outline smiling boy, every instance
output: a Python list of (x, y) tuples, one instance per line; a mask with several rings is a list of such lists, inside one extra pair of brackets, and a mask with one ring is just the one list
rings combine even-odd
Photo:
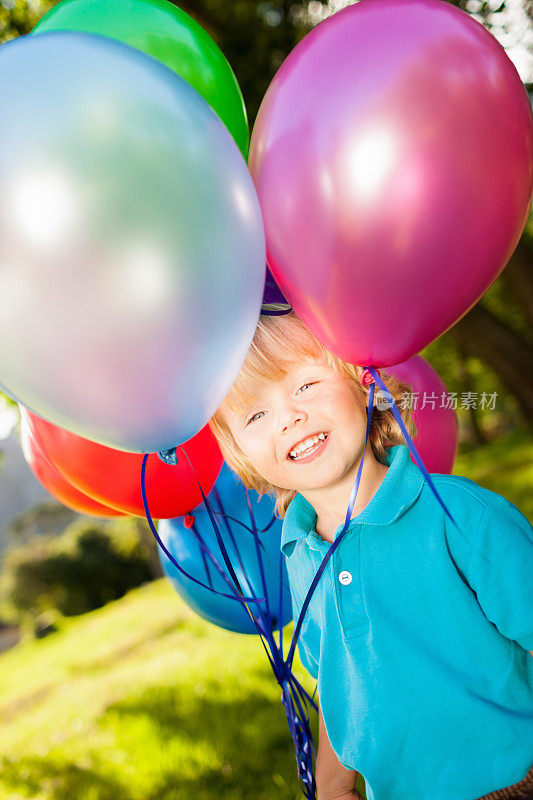
[[(375, 406), (355, 505), (346, 533), (324, 570), (305, 615), (298, 643), (303, 666), (317, 679), (320, 710), (316, 780), (319, 800), (345, 800), (359, 796), (354, 787), (358, 770), (364, 775), (368, 800), (523, 800), (533, 798), (533, 660), (527, 651), (533, 649), (533, 528), (521, 513), (504, 498), (460, 476), (432, 475), (434, 484), (457, 524), (451, 523), (413, 462), (390, 410)], [(284, 317), (261, 317), (249, 352), (235, 383), (210, 423), (226, 460), (249, 488), (276, 496), (276, 513), (284, 518), (281, 547), (286, 558), (295, 620), (322, 560), (340, 531), (365, 444), (367, 391), (360, 368), (341, 361), (323, 347), (293, 312)], [(397, 403), (408, 386), (385, 374), (381, 376)], [(413, 432), (407, 409), (403, 410), (408, 431)]]

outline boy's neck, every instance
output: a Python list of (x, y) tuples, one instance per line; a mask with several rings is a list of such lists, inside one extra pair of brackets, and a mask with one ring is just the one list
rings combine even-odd
[[(316, 531), (325, 541), (333, 542), (336, 529), (344, 524), (351, 492), (359, 466), (360, 458), (340, 484), (320, 490), (300, 492), (311, 504), (317, 513)], [(360, 483), (351, 517), (357, 516), (368, 504), (376, 493), (386, 474), (388, 467), (376, 460), (370, 444), (368, 444), (364, 460)]]

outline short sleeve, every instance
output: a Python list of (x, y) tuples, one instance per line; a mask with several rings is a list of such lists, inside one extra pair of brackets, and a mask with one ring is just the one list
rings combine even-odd
[(493, 500), (486, 508), (473, 544), (467, 569), (468, 580), (474, 591), (486, 617), (494, 624), (505, 637), (517, 641), (525, 650), (533, 650), (533, 528), (525, 516), (512, 503), (496, 494)]

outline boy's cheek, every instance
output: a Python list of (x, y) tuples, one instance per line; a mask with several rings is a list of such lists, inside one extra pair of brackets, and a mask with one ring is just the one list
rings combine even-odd
[(250, 462), (258, 473), (262, 477), (270, 483), (278, 486), (283, 489), (282, 484), (284, 476), (286, 479), (286, 473), (283, 465), (271, 460), (259, 459), (254, 460), (250, 458)]

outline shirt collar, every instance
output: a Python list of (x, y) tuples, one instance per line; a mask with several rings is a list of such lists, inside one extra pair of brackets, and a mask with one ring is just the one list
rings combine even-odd
[[(349, 528), (358, 524), (377, 525), (389, 525), (395, 520), (417, 500), (424, 483), (423, 474), (411, 460), (409, 448), (405, 445), (396, 445), (386, 451), (386, 458), (389, 468), (375, 495), (359, 515), (350, 521)], [(284, 518), (281, 541), (281, 551), (287, 556), (286, 545), (302, 538), (308, 538), (311, 543), (317, 541), (330, 547), (330, 543), (322, 541), (315, 530), (317, 515), (312, 505), (300, 494), (296, 494), (289, 505)], [(344, 523), (342, 523), (335, 532), (335, 536), (341, 531)]]

